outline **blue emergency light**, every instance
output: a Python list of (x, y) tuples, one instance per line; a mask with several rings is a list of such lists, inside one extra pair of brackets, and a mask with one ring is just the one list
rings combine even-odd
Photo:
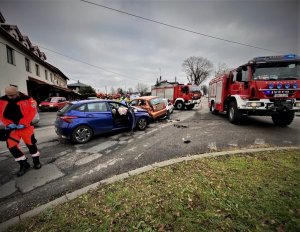
[(293, 88), (296, 89), (298, 88), (298, 83), (294, 83)]
[(285, 86), (286, 89), (289, 89), (290, 87), (290, 83), (286, 83)]
[(269, 89), (273, 89), (274, 87), (274, 83), (270, 83), (269, 85)]
[(253, 61), (257, 62), (261, 62), (274, 61), (287, 60), (300, 59), (300, 57), (298, 55), (294, 54), (288, 54), (284, 55), (272, 56), (267, 56), (257, 57), (253, 58)]
[(277, 84), (277, 89), (281, 89), (282, 88), (282, 84), (280, 83)]
[(288, 55), (284, 55), (283, 58), (286, 59), (294, 59), (298, 58), (296, 54), (286, 54)]

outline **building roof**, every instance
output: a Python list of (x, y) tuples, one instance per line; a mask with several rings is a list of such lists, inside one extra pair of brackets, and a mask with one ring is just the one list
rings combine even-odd
[(5, 19), (1, 13), (0, 11), (0, 23), (5, 23)]
[[(70, 79), (57, 68), (50, 64), (46, 62), (45, 63), (46, 57), (45, 53), (40, 51), (38, 47), (39, 46), (33, 46), (31, 42), (27, 36), (22, 35), (20, 31), (16, 25), (12, 25), (4, 24), (5, 23), (5, 19), (1, 13), (0, 11), (0, 35), (2, 35), (9, 41), (17, 47), (26, 54), (32, 57), (35, 61), (40, 63), (42, 64), (50, 70), (61, 75), (64, 79), (68, 80)], [(11, 35), (11, 34), (7, 32), (11, 30), (15, 30), (19, 37), (19, 41)], [(21, 42), (26, 41), (30, 47), (26, 48)], [(34, 51), (38, 51), (39, 56), (37, 56), (34, 52)]]
[(71, 87), (87, 87), (88, 85), (81, 83), (79, 81), (76, 83), (69, 84), (66, 86)]
[(48, 63), (43, 60), (39, 57), (34, 54), (33, 51), (32, 51), (28, 49), (21, 43), (8, 33), (5, 29), (5, 24), (1, 24), (0, 27), (0, 35), (4, 36), (5, 38), (17, 47), (26, 54), (31, 56), (33, 60), (42, 64), (50, 70), (57, 73), (61, 75), (64, 79), (69, 80), (69, 78), (62, 73), (59, 69)]

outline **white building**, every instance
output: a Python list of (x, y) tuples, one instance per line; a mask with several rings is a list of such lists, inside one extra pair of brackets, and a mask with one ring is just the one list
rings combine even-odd
[(13, 85), (17, 85), (20, 91), (33, 97), (38, 101), (40, 101), (50, 96), (63, 96), (69, 98), (76, 98), (77, 95), (71, 90), (67, 88), (67, 80), (69, 80), (59, 69), (46, 62), (46, 56), (38, 47), (33, 45), (27, 36), (25, 36), (21, 33), (16, 25), (9, 25), (5, 23), (5, 20), (0, 11), (0, 96), (4, 95), (4, 91), (5, 87), (11, 84)]

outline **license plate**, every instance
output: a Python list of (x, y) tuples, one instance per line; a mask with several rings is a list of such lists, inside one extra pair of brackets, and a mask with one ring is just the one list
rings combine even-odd
[(288, 97), (288, 94), (274, 94), (274, 97)]

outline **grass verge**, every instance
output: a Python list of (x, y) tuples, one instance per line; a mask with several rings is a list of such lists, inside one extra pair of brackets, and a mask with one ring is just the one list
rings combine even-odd
[(300, 231), (300, 150), (294, 150), (276, 151), (210, 158), (203, 159), (176, 164), (168, 167), (160, 168), (151, 171), (101, 188), (83, 195), (76, 199), (46, 211), (42, 215), (29, 219), (10, 229), (10, 231), (158, 231)]

